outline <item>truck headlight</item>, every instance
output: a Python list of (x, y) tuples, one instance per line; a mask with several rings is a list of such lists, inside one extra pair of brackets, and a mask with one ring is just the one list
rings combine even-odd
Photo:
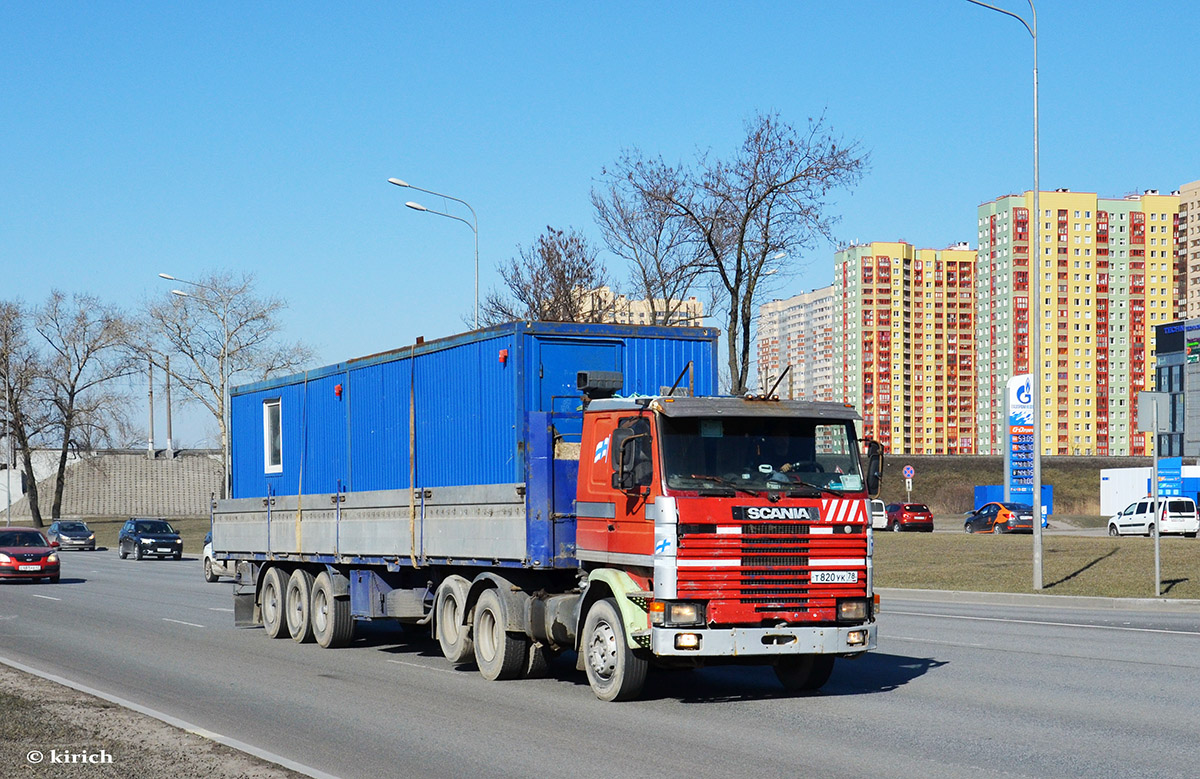
[(868, 614), (868, 610), (867, 601), (862, 599), (840, 600), (837, 605), (837, 620), (841, 622), (861, 622), (866, 621)]
[(693, 602), (668, 602), (666, 606), (666, 624), (670, 626), (687, 626), (702, 625), (704, 621), (704, 608), (702, 604)]

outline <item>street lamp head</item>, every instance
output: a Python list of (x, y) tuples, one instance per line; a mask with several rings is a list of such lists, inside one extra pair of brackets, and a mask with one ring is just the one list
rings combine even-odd
[(409, 201), (404, 204), (411, 209), (424, 212), (428, 210), (427, 208), (420, 204), (413, 201)]
[(780, 260), (786, 258), (789, 254), (785, 251), (780, 251), (771, 257), (772, 260)]
[(178, 280), (173, 276), (166, 273), (160, 273), (157, 275), (161, 278), (169, 280)]
[(183, 291), (176, 289), (171, 290), (171, 294), (182, 297), (189, 298), (193, 296)]
[(394, 178), (388, 178), (388, 182), (394, 185), (401, 187), (409, 187), (410, 185), (405, 181), (401, 179), (392, 177)]

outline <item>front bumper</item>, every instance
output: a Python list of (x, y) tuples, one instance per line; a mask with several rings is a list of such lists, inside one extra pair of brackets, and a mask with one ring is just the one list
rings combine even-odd
[(70, 549), (95, 550), (95, 539), (75, 539), (59, 536), (60, 549)]
[[(772, 657), (805, 654), (855, 654), (875, 649), (877, 645), (877, 626), (873, 623), (859, 625), (839, 626), (763, 628), (651, 628), (650, 647), (655, 655), (675, 657)], [(676, 636), (682, 634), (699, 636), (698, 649), (676, 649)], [(866, 631), (865, 643), (850, 645), (849, 634), (853, 631)]]
[[(42, 565), (33, 563), (19, 563), (11, 565), (0, 565), (0, 579), (35, 579), (58, 576), (60, 572), (60, 563), (55, 563)], [(17, 569), (16, 565), (39, 565), (39, 569), (35, 571), (23, 571)]]

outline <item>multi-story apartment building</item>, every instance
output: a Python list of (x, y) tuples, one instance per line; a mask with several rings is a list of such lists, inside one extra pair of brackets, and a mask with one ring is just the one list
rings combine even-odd
[(864, 433), (878, 440), (892, 453), (933, 454), (972, 454), (976, 452), (975, 364), (975, 252), (963, 244), (943, 250), (917, 249), (905, 242), (878, 242), (846, 248), (835, 255), (833, 358), (834, 398), (854, 404), (864, 417)]
[(764, 393), (779, 381), (775, 392), (780, 398), (820, 401), (834, 401), (833, 382), (833, 286), (828, 286), (782, 300), (776, 300), (759, 306), (757, 357), (759, 385)]
[(1181, 187), (1179, 191), (1179, 232), (1177, 273), (1179, 280), (1179, 292), (1178, 297), (1182, 310), (1175, 315), (1180, 319), (1191, 319), (1200, 317), (1200, 181), (1194, 181)]
[[(1153, 190), (1119, 199), (1098, 198), (1096, 194), (1062, 190), (1040, 193), (1040, 217), (1032, 214), (1033, 192), (1005, 196), (978, 207), (979, 243), (976, 288), (978, 315), (975, 337), (978, 353), (978, 452), (999, 455), (1004, 444), (1004, 386), (1010, 376), (1031, 372), (1041, 350), (1040, 446), (1043, 454), (1143, 455), (1149, 450), (1146, 435), (1136, 433), (1136, 392), (1153, 388), (1153, 326), (1175, 319), (1179, 195), (1162, 196)], [(1040, 270), (1040, 344), (1030, 340), (1031, 271)], [(1032, 229), (1039, 229), (1040, 263), (1031, 258)]]
[(693, 295), (684, 300), (667, 301), (661, 298), (654, 299), (653, 310), (648, 299), (632, 299), (623, 294), (617, 295), (606, 285), (582, 294), (584, 313), (599, 309), (605, 312), (603, 320), (620, 324), (683, 326), (701, 326), (703, 322), (703, 304)]

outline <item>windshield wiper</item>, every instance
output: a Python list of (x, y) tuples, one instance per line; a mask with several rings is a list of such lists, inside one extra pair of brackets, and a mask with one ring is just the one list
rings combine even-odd
[(807, 488), (818, 491), (818, 492), (840, 497), (846, 493), (842, 490), (835, 489), (828, 486), (823, 486), (800, 480), (793, 481), (788, 490), (789, 494), (793, 491), (790, 487), (798, 486)]
[(758, 497), (758, 494), (754, 491), (737, 485), (729, 481), (719, 477), (708, 475), (691, 474), (690, 478), (694, 479), (710, 481), (719, 485), (727, 487), (734, 490), (735, 492), (740, 491), (752, 497)]

